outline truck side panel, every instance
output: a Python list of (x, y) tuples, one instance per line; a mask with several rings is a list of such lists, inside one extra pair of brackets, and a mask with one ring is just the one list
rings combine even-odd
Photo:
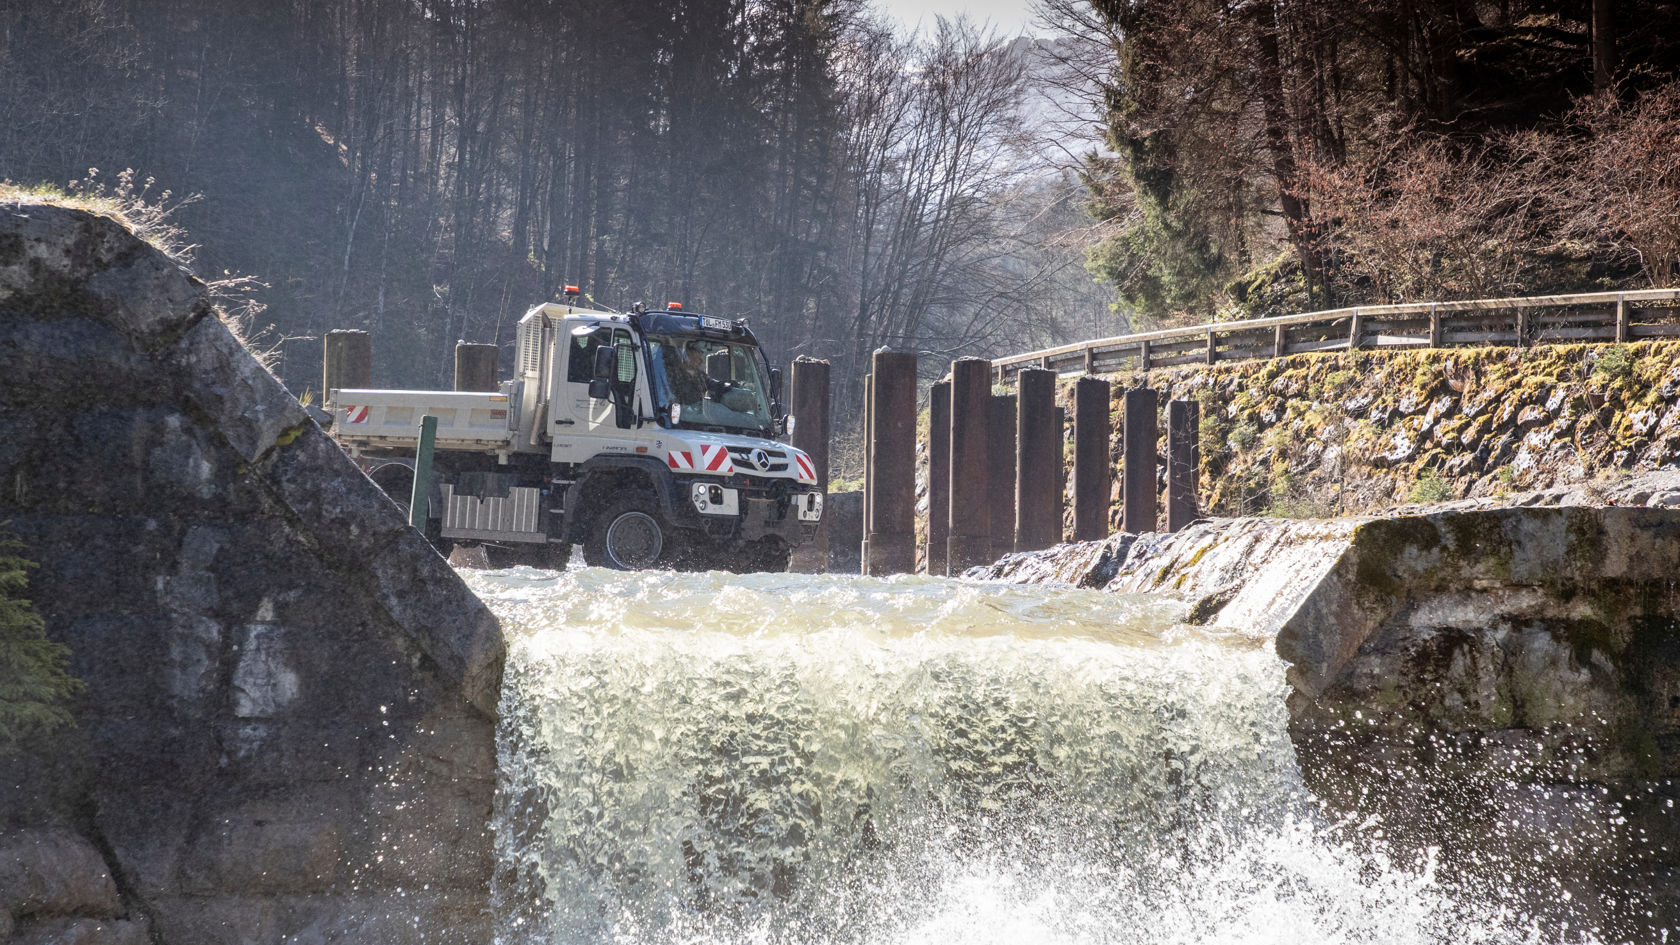
[(338, 389), (331, 394), (337, 438), (346, 445), (413, 450), (417, 444), (419, 420), (426, 415), (438, 416), (437, 449), (509, 452), (515, 448), (508, 396), (498, 393)]

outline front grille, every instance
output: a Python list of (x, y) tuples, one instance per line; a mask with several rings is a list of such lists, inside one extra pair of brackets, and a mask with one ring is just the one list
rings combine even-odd
[(784, 472), (789, 468), (788, 455), (785, 451), (765, 448), (765, 452), (770, 461), (766, 469), (761, 470), (754, 464), (750, 458), (755, 448), (740, 446), (729, 446), (728, 450), (738, 467), (752, 471), (775, 472)]

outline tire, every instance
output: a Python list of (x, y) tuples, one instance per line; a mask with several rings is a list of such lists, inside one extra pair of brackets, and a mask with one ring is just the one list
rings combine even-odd
[(656, 500), (643, 494), (621, 499), (611, 504), (591, 522), (584, 546), (585, 562), (592, 566), (623, 570), (641, 570), (653, 568), (669, 568), (684, 557), (684, 543), (679, 534), (663, 517)]

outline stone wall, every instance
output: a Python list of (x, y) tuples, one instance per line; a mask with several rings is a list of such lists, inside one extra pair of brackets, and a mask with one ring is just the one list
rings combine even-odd
[[(1171, 367), (1113, 377), (1116, 416), (1125, 387), (1147, 385), (1161, 391), (1161, 398), (1198, 400), (1201, 414), (1202, 509), (1224, 516), (1269, 514), (1300, 518), (1381, 513), (1401, 504), (1481, 497), (1503, 498), (1519, 492), (1564, 487), (1611, 487), (1620, 478), (1680, 464), (1680, 341), (1659, 340), (1620, 345), (1542, 345), (1529, 348), (1467, 348), (1328, 352), (1257, 361)], [(1118, 427), (1112, 455), (1119, 464)]]
[(1149, 591), (1182, 594), (1190, 622), (1273, 644), (1289, 666), (1291, 732), (1307, 781), (1333, 814), (1372, 825), (1404, 850), (1436, 850), (1445, 875), (1561, 924), (1601, 929), (1604, 940), (1655, 941), (1680, 920), (1680, 582), (1680, 509), (1577, 506), (1451, 510), (1388, 518), (1296, 522), (1250, 519), (1202, 523), (1176, 535), (1126, 535), (1007, 559), (984, 573), (992, 579), (1027, 582), (1056, 580), (1123, 593)]
[(220, 322), (197, 281), (111, 219), (52, 205), (7, 205), (0, 215), (0, 519), (38, 563), (29, 592), (52, 637), (70, 647), (73, 673), (87, 683), (76, 732), (0, 764), (0, 940), (101, 942), (488, 941), (495, 711), (503, 650), (494, 617)]

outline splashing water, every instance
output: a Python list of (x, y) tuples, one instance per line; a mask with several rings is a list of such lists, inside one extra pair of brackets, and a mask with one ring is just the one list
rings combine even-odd
[(1428, 861), (1391, 862), (1377, 844), (1337, 840), (1300, 780), (1286, 726), (1284, 667), (1266, 644), (1177, 627), (1180, 605), (1161, 599), (1042, 587), (1003, 587), (924, 578), (512, 571), (467, 575), (504, 622), (510, 642), (499, 742), (502, 784), (497, 813), (497, 929), (500, 943), (965, 943), (1493, 943), (1542, 941), (1526, 922), (1447, 892)]

